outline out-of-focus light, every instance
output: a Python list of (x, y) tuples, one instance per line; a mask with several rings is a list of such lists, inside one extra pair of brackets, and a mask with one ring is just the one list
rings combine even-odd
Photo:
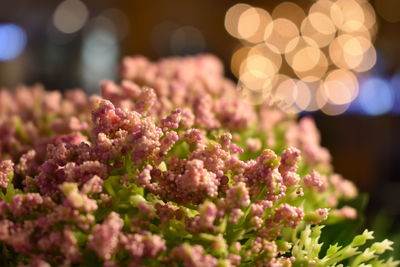
[(240, 78), (240, 82), (244, 84), (248, 89), (255, 91), (267, 91), (264, 89), (268, 88), (272, 81), (273, 76), (271, 76), (259, 70), (256, 70), (250, 69), (241, 74)]
[(260, 13), (258, 12), (256, 8), (252, 7), (250, 7), (240, 14), (237, 31), (238, 31), (239, 38), (243, 39), (247, 39), (251, 37), (256, 34), (261, 23)]
[(321, 13), (315, 12), (311, 14), (305, 19), (304, 19), (301, 25), (301, 31), (302, 35), (308, 37), (312, 39), (317, 43), (319, 47), (324, 47), (328, 45), (334, 38), (336, 33), (336, 28), (335, 26), (328, 16)]
[[(301, 70), (296, 67), (299, 67), (295, 65), (296, 60), (295, 56), (294, 61), (293, 69), (297, 76), (301, 79), (306, 82), (315, 82), (323, 78), (328, 68), (328, 61), (325, 55), (321, 50), (311, 47), (310, 46), (307, 53), (303, 53), (303, 57), (308, 54), (308, 55), (316, 57), (315, 58), (312, 64), (304, 70)], [(300, 63), (300, 65), (305, 63), (303, 62), (304, 63)], [(314, 61), (316, 61), (315, 65)]]
[(318, 63), (322, 53), (319, 49), (314, 47), (309, 46), (301, 49), (302, 50), (297, 51), (293, 58), (292, 67), (295, 71), (303, 72), (306, 71), (310, 70), (315, 67)]
[(330, 12), (332, 21), (333, 20), (337, 27), (346, 32), (352, 32), (357, 30), (364, 25), (365, 17), (363, 10), (359, 3), (355, 0), (337, 0), (332, 4)]
[(229, 34), (236, 38), (241, 38), (238, 31), (239, 19), (242, 14), (252, 6), (245, 4), (240, 3), (235, 5), (228, 9), (226, 13), (224, 22), (225, 28)]
[(357, 36), (353, 36), (348, 34), (344, 34), (339, 36), (330, 44), (329, 49), (329, 53), (332, 60), (334, 64), (340, 68), (349, 69), (356, 69), (360, 72), (367, 70), (372, 67), (376, 60), (375, 50), (369, 40), (363, 37)]
[(292, 67), (294, 58), (298, 51), (299, 51), (305, 48), (310, 47), (318, 48), (318, 46), (316, 42), (310, 38), (305, 36), (301, 36), (294, 38), (289, 41), (289, 42), (286, 46), (284, 51), (285, 55), (285, 58), (288, 64)]
[(309, 14), (317, 13), (321, 13), (325, 15), (330, 17), (331, 15), (331, 10), (333, 3), (333, 1), (329, 0), (321, 0), (317, 1), (311, 6), (309, 10)]
[(242, 46), (244, 47), (241, 47), (235, 51), (231, 58), (231, 70), (234, 75), (238, 78), (239, 78), (240, 69), (242, 64), (247, 57), (248, 53), (251, 48), (246, 46)]
[(294, 24), (299, 25), (303, 21), (306, 16), (306, 15), (304, 11), (301, 7), (296, 4), (292, 2), (282, 2), (273, 9), (272, 14), (272, 18), (275, 19), (282, 18), (287, 19), (293, 22)]
[(257, 28), (255, 30), (251, 30), (252, 35), (249, 36), (243, 39), (247, 41), (248, 42), (255, 44), (262, 42), (264, 39), (264, 33), (267, 26), (271, 23), (272, 19), (269, 13), (265, 10), (261, 8), (254, 8), (254, 10), (250, 8), (251, 12), (257, 11), (259, 19), (259, 23), (253, 26)]
[(278, 53), (284, 53), (289, 42), (295, 38), (299, 36), (299, 31), (297, 26), (291, 21), (287, 19), (282, 18), (278, 18), (270, 23), (267, 27), (265, 31), (265, 44), (272, 50)]
[(275, 53), (263, 44), (261, 44), (254, 46), (248, 50), (243, 61), (240, 63), (239, 76), (239, 80), (249, 89), (258, 91), (259, 90), (270, 91), (274, 83), (275, 75), (279, 70), (282, 62), (282, 59), (280, 55)]
[(354, 67), (354, 71), (359, 72), (364, 72), (370, 70), (375, 64), (377, 60), (377, 54), (376, 50), (372, 45), (368, 50), (367, 49), (363, 55), (362, 61), (360, 63), (355, 69)]
[(252, 47), (248, 52), (248, 58), (251, 58), (255, 56), (258, 56), (258, 58), (264, 58), (263, 62), (268, 62), (268, 68), (265, 68), (266, 73), (270, 75), (276, 74), (279, 70), (281, 66), (282, 62), (282, 57), (274, 51), (270, 49), (264, 44), (262, 43), (260, 44)]
[(368, 29), (372, 29), (376, 24), (376, 15), (374, 10), (371, 4), (367, 1), (360, 3), (364, 13), (364, 24)]
[(96, 27), (96, 23), (93, 28), (85, 35), (81, 53), (83, 64), (83, 83), (90, 93), (96, 93), (99, 82), (103, 79), (115, 79), (118, 60), (119, 52), (117, 38), (114, 33), (100, 27)]
[(400, 73), (396, 73), (390, 80), (390, 84), (393, 90), (395, 97), (395, 104), (393, 105), (393, 109), (392, 111), (397, 114), (400, 114)]
[(382, 18), (389, 22), (395, 23), (400, 21), (400, 12), (399, 14), (400, 6), (400, 1), (396, 0), (375, 0), (375, 4), (377, 12)]
[(76, 32), (80, 30), (84, 26), (87, 21), (89, 13), (87, 8), (85, 4), (81, 1), (77, 0), (67, 0), (60, 3), (57, 7), (54, 13), (53, 18), (53, 22), (56, 28), (60, 31), (67, 34)]
[(370, 77), (361, 82), (359, 98), (359, 102), (364, 112), (369, 115), (380, 115), (386, 113), (392, 109), (394, 102), (394, 95), (391, 87), (389, 83), (382, 78), (374, 77)]
[(336, 29), (334, 24), (332, 20), (326, 15), (322, 13), (316, 12), (310, 14), (308, 18), (310, 22), (314, 29), (322, 34), (326, 35), (330, 35), (336, 33)]
[(175, 30), (171, 36), (170, 43), (170, 51), (174, 54), (178, 55), (182, 55), (190, 53), (198, 53), (203, 51), (205, 47), (205, 40), (203, 35), (200, 30), (192, 26), (184, 26)]
[(14, 24), (10, 23), (0, 24), (0, 61), (8, 61), (13, 59), (17, 57), (22, 52), (25, 47), (26, 43), (26, 34), (24, 30), (20, 27)]
[(326, 105), (321, 108), (322, 112), (328, 115), (333, 116), (339, 115), (347, 111), (350, 105), (349, 103), (341, 105), (337, 105), (331, 104), (328, 102)]
[(304, 109), (304, 111), (315, 111), (319, 109), (320, 109), (320, 103), (319, 103), (317, 95), (320, 89), (322, 82), (319, 80), (311, 82), (306, 82), (305, 85), (307, 86), (308, 90), (307, 94), (309, 94), (309, 100), (307, 105)]
[[(315, 0), (307, 12), (292, 1), (279, 4), (272, 10), (271, 17), (267, 11), (244, 4), (238, 4), (229, 9), (225, 18), (225, 27), (231, 35), (241, 40), (243, 47), (235, 51), (232, 57), (231, 64), (232, 71), (239, 80), (240, 88), (245, 88), (247, 98), (257, 100), (257, 96), (261, 96), (263, 92), (271, 95), (272, 99), (271, 103), (277, 101), (279, 106), (296, 112), (309, 111), (320, 109), (327, 114), (332, 115), (340, 114), (346, 111), (359, 92), (359, 85), (354, 73), (367, 71), (373, 67), (377, 60), (376, 51), (372, 43), (376, 35), (377, 28), (375, 12), (368, 0)], [(259, 33), (264, 27), (264, 42), (260, 43)], [(282, 64), (283, 56), (287, 64)]]
[(296, 100), (298, 93), (297, 85), (296, 84), (296, 80), (292, 79), (285, 75), (279, 75), (278, 81), (273, 93), (274, 97), (277, 101), (281, 103), (281, 107), (282, 107), (286, 110), (292, 108)]
[(343, 105), (349, 103), (357, 97), (359, 90), (358, 80), (355, 76), (351, 71), (339, 69), (340, 70), (334, 70), (329, 73), (326, 78), (321, 89), (323, 94), (329, 102), (335, 105)]
[(309, 105), (311, 101), (311, 93), (310, 89), (305, 82), (304, 82), (300, 80), (296, 80), (297, 94), (297, 96), (295, 102), (296, 107), (301, 111), (304, 110), (306, 110)]

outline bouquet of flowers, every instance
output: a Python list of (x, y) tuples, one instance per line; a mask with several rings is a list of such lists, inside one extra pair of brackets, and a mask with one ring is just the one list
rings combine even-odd
[(357, 203), (357, 190), (353, 183), (332, 172), (329, 152), (321, 146), (319, 134), (311, 118), (305, 117), (299, 121), (269, 103), (254, 106), (246, 102), (234, 84), (223, 76), (223, 67), (219, 60), (209, 54), (190, 57), (164, 59), (155, 63), (139, 56), (124, 58), (121, 67), (122, 82), (105, 81), (101, 83), (101, 96), (86, 96), (81, 90), (72, 90), (65, 93), (46, 91), (39, 85), (0, 91), (0, 266), (186, 266), (190, 267), (237, 266), (397, 266), (399, 262), (379, 256), (391, 249), (392, 241), (373, 242), (373, 233), (366, 230), (357, 236), (343, 223), (356, 222), (359, 215), (351, 203)]

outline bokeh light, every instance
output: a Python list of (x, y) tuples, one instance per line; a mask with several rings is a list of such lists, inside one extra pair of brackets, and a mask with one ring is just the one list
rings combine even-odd
[(321, 92), (331, 104), (343, 105), (349, 103), (357, 97), (359, 90), (358, 80), (355, 76), (351, 71), (339, 69), (340, 70), (335, 70), (329, 73), (325, 79)]
[(26, 43), (26, 34), (24, 30), (20, 27), (15, 24), (9, 23), (0, 24), (0, 61), (8, 61), (13, 59), (17, 57), (24, 50)]
[(335, 26), (328, 16), (327, 16), (322, 13), (315, 13), (310, 14), (310, 16), (304, 19), (301, 25), (301, 31), (302, 35), (312, 39), (321, 48), (326, 46), (334, 39), (336, 31), (337, 30)]
[(82, 1), (76, 0), (67, 0), (60, 3), (57, 7), (54, 13), (53, 18), (53, 22), (55, 27), (60, 31), (68, 34), (76, 32), (80, 30), (85, 24), (88, 19), (89, 12), (86, 6)]
[(369, 77), (361, 82), (361, 88), (359, 96), (359, 102), (364, 112), (369, 115), (380, 115), (385, 113), (389, 111), (393, 107), (394, 101), (394, 95), (390, 83), (383, 79), (378, 77)]
[(231, 35), (236, 38), (241, 38), (238, 31), (239, 19), (243, 13), (251, 7), (250, 5), (240, 3), (233, 6), (226, 12), (225, 19), (225, 28), (228, 32)]
[(239, 38), (243, 39), (247, 39), (253, 36), (257, 31), (260, 26), (261, 22), (260, 14), (259, 13), (256, 8), (250, 7), (240, 14), (240, 18), (239, 16), (237, 31)]
[(299, 36), (299, 31), (297, 26), (291, 21), (287, 19), (283, 18), (278, 18), (270, 23), (266, 28), (264, 38), (266, 45), (272, 50), (278, 53), (284, 53), (289, 42), (293, 39)]
[(102, 17), (94, 18), (89, 28), (85, 34), (81, 54), (83, 70), (82, 81), (89, 93), (96, 93), (100, 81), (104, 79), (115, 79), (119, 55), (118, 40), (117, 36), (114, 32), (109, 30), (103, 23)]
[(300, 25), (306, 16), (306, 15), (304, 11), (301, 7), (296, 4), (292, 2), (282, 2), (273, 9), (272, 14), (272, 18), (275, 19), (282, 18), (287, 19), (294, 23), (296, 25)]
[[(320, 109), (327, 115), (337, 115), (346, 111), (354, 99), (358, 96), (360, 86), (355, 73), (362, 73), (371, 69), (376, 63), (377, 55), (373, 42), (377, 29), (375, 10), (368, 1), (360, 0), (317, 0), (306, 10), (293, 2), (283, 2), (279, 4), (272, 10), (271, 14), (266, 10), (246, 4), (236, 4), (227, 11), (225, 18), (225, 27), (229, 34), (240, 40), (243, 46), (236, 49), (231, 60), (231, 70), (238, 79), (248, 100), (255, 99), (254, 104), (259, 104), (261, 99), (257, 95), (267, 99), (273, 98), (275, 102), (281, 103), (280, 108), (302, 111), (314, 111)], [(259, 38), (262, 31), (263, 39)]]

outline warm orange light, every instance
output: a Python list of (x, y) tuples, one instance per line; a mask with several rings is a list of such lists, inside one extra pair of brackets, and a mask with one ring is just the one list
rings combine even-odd
[(240, 48), (235, 51), (231, 58), (231, 70), (234, 75), (238, 78), (239, 78), (239, 76), (240, 68), (242, 64), (247, 57), (248, 53), (249, 52), (251, 48), (246, 46)]
[(331, 18), (334, 22), (337, 27), (346, 32), (350, 32), (355, 31), (362, 27), (364, 23), (365, 18), (363, 10), (359, 3), (355, 0), (336, 0), (332, 5), (330, 9)]
[(322, 54), (320, 50), (317, 48), (309, 46), (303, 48), (296, 52), (293, 58), (292, 64), (292, 68), (296, 71), (303, 72), (310, 70), (315, 67), (318, 63)]
[(298, 93), (295, 102), (296, 107), (301, 111), (302, 110), (306, 110), (310, 103), (311, 99), (311, 93), (309, 88), (306, 83), (300, 80), (297, 80), (296, 83), (297, 91)]
[[(312, 48), (315, 59), (319, 60), (315, 63), (317, 64), (312, 64), (312, 68), (308, 68), (307, 70), (301, 71), (302, 70), (296, 68), (294, 63), (294, 65), (293, 70), (300, 79), (306, 82), (316, 82), (323, 78), (328, 68), (328, 62), (325, 55), (319, 49), (313, 48)], [(311, 62), (311, 58), (309, 58), (309, 62)], [(303, 62), (303, 64), (307, 63), (307, 61)], [(313, 63), (316, 61), (312, 59)], [(295, 64), (295, 59), (294, 62)]]
[(354, 67), (354, 71), (359, 72), (363, 72), (367, 71), (372, 68), (375, 64), (377, 59), (377, 56), (375, 48), (372, 46), (370, 46), (367, 51), (364, 52), (362, 60), (359, 65), (355, 68)]
[(236, 38), (240, 38), (240, 36), (238, 30), (239, 19), (243, 13), (251, 7), (250, 5), (239, 3), (229, 8), (225, 16), (225, 20), (224, 22), (225, 28), (229, 34)]
[(267, 27), (265, 31), (265, 38), (264, 40), (266, 45), (272, 50), (278, 53), (284, 53), (289, 42), (293, 39), (299, 36), (299, 31), (296, 25), (291, 21), (287, 19), (282, 18), (278, 18), (270, 23)]
[(251, 37), (256, 34), (258, 29), (260, 26), (261, 20), (260, 15), (256, 8), (251, 7), (242, 12), (241, 14), (238, 21), (238, 34), (239, 38), (243, 39), (247, 39)]
[(318, 48), (318, 46), (316, 42), (310, 38), (305, 36), (300, 36), (302, 37), (298, 37), (291, 39), (285, 48), (285, 58), (287, 62), (290, 66), (293, 66), (293, 62), (294, 58), (298, 51), (308, 47)]
[(292, 79), (285, 75), (279, 75), (276, 87), (275, 88), (273, 93), (274, 99), (276, 99), (282, 106), (285, 110), (290, 109), (292, 108), (296, 100), (298, 93), (296, 82), (296, 80)]
[(306, 16), (306, 15), (304, 11), (301, 7), (296, 4), (292, 2), (282, 2), (273, 9), (272, 14), (272, 18), (275, 19), (282, 18), (287, 19), (294, 23), (296, 25), (300, 25)]
[(348, 109), (350, 105), (349, 103), (342, 105), (336, 105), (328, 103), (326, 105), (321, 108), (322, 112), (328, 115), (333, 116), (339, 115), (343, 113)]
[(340, 70), (335, 70), (330, 72), (325, 79), (323, 87), (322, 92), (329, 102), (337, 105), (341, 105), (349, 103), (357, 97), (359, 89), (358, 81), (355, 75), (351, 71), (339, 69)]
[[(333, 115), (343, 113), (358, 94), (359, 86), (354, 72), (363, 72), (369, 70), (376, 62), (376, 51), (372, 43), (376, 35), (377, 28), (375, 12), (368, 0), (316, 0), (309, 9), (307, 15), (303, 9), (293, 2), (284, 2), (276, 6), (270, 15), (265, 9), (252, 7), (246, 4), (238, 4), (229, 9), (225, 18), (225, 26), (230, 34), (241, 40), (245, 46), (235, 51), (232, 57), (231, 64), (232, 71), (239, 80), (239, 86), (245, 99), (253, 104), (261, 104), (264, 100), (272, 98), (285, 111), (312, 111), (320, 109), (326, 114)], [(282, 64), (283, 55), (287, 64)], [(291, 77), (294, 73), (298, 78)]]
[(248, 42), (255, 44), (262, 42), (264, 39), (264, 35), (266, 27), (272, 22), (272, 19), (270, 15), (266, 10), (260, 8), (256, 8), (254, 9), (258, 14), (258, 16), (260, 20), (258, 24), (253, 26), (257, 28), (256, 29), (252, 35), (244, 39)]

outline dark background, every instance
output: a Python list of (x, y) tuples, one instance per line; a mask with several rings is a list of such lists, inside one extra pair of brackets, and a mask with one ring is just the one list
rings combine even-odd
[[(104, 74), (102, 78), (117, 79), (116, 73), (118, 60), (124, 55), (141, 54), (152, 59), (173, 55), (181, 55), (208, 52), (215, 54), (222, 59), (226, 67), (226, 75), (234, 79), (229, 67), (231, 55), (240, 45), (239, 41), (230, 36), (224, 28), (224, 18), (226, 11), (237, 1), (219, 0), (198, 0), (108, 1), (104, 0), (84, 1), (89, 12), (89, 19), (83, 28), (75, 33), (67, 34), (60, 33), (53, 25), (53, 17), (57, 6), (63, 1), (15, 1), (1, 0), (0, 9), (0, 23), (14, 23), (26, 31), (26, 46), (21, 54), (12, 60), (0, 62), (0, 86), (13, 87), (19, 84), (32, 84), (41, 81), (49, 90), (83, 87), (88, 89), (89, 93), (97, 93), (97, 80), (87, 81), (82, 76), (84, 65), (82, 51), (91, 26), (100, 17), (110, 14), (110, 10), (118, 10), (113, 30), (116, 36), (114, 41), (106, 41), (99, 53), (107, 54), (111, 51), (116, 57), (107, 62), (98, 62)], [(389, 218), (399, 222), (400, 212), (400, 118), (396, 113), (400, 103), (396, 103), (391, 112), (377, 116), (371, 116), (352, 110), (338, 116), (327, 116), (320, 112), (312, 113), (321, 132), (323, 145), (330, 149), (333, 159), (333, 164), (337, 172), (354, 181), (362, 191), (369, 193), (370, 199), (367, 211), (372, 219), (378, 213), (385, 212)], [(378, 0), (370, 2), (377, 9), (378, 32), (374, 43), (378, 53), (378, 64), (369, 72), (377, 73), (384, 79), (389, 79), (400, 70), (400, 23), (396, 19), (384, 17), (388, 10), (394, 10), (399, 14), (400, 0)], [(270, 11), (282, 1), (242, 1)], [(294, 1), (305, 9), (311, 5), (314, 1)], [(176, 33), (177, 28), (191, 33), (183, 37)], [(400, 88), (394, 87), (394, 92), (399, 96)], [(175, 47), (171, 47), (171, 38), (176, 43)]]

